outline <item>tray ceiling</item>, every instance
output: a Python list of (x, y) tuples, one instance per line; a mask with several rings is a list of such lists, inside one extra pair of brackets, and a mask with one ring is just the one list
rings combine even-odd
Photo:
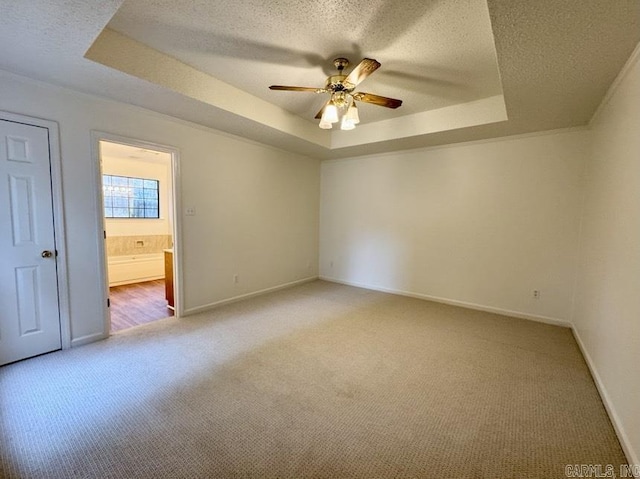
[(361, 103), (361, 121), (367, 123), (445, 107), (502, 94), (501, 85), (488, 9), (485, 0), (443, 1), (410, 0), (400, 4), (383, 0), (355, 0), (348, 2), (263, 1), (239, 0), (232, 2), (186, 2), (147, 0), (126, 0), (109, 24), (110, 28), (244, 91), (311, 121), (327, 99), (327, 95), (270, 91), (267, 87), (273, 84), (323, 87), (326, 76), (336, 73), (331, 60), (340, 56), (348, 58), (353, 68), (363, 57), (376, 58), (383, 66), (361, 84), (360, 90), (404, 100), (403, 106), (396, 111)]

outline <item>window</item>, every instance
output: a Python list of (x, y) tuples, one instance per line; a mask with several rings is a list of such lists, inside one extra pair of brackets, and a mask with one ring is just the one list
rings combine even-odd
[(127, 177), (110, 175), (103, 175), (103, 191), (105, 214), (105, 218), (159, 218), (159, 180)]

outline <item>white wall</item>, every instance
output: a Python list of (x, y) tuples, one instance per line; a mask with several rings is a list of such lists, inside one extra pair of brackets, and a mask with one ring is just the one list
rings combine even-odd
[(593, 152), (587, 170), (586, 191), (582, 232), (581, 256), (574, 319), (577, 334), (601, 388), (606, 396), (629, 460), (640, 465), (640, 60), (640, 50), (637, 48), (612, 95), (592, 122)]
[[(353, 284), (435, 298), (475, 307), (561, 321), (569, 321), (577, 252), (583, 167), (588, 150), (588, 131), (580, 130), (412, 151), (322, 163), (320, 265), (321, 276)], [(535, 289), (542, 291), (539, 299), (533, 299)]]
[(159, 195), (160, 218), (156, 219), (148, 218), (143, 219), (129, 218), (124, 219), (112, 218), (105, 218), (105, 228), (108, 236), (159, 235), (172, 235), (172, 213), (171, 158), (170, 154), (164, 153), (158, 156), (158, 160), (153, 162), (130, 159), (102, 156), (102, 174), (152, 179), (159, 180)]
[[(97, 219), (99, 213), (90, 132), (95, 130), (174, 147), (180, 151), (182, 205), (196, 207), (197, 215), (183, 217), (182, 230), (183, 237), (184, 307), (191, 309), (229, 298), (317, 275), (319, 187), (319, 164), (317, 160), (255, 144), (134, 107), (31, 81), (0, 71), (0, 105), (3, 110), (57, 121), (60, 126), (62, 167), (66, 221), (72, 338), (74, 345), (103, 335), (102, 279), (99, 274), (102, 238)], [(232, 278), (238, 272), (241, 281), (234, 285)]]

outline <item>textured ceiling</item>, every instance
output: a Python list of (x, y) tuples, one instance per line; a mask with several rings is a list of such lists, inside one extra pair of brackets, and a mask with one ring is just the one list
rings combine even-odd
[(405, 0), (400, 4), (383, 0), (365, 0), (312, 2), (281, 0), (267, 2), (256, 0), (237, 0), (233, 2), (177, 2), (173, 0), (126, 0), (109, 24), (110, 28), (247, 92), (310, 120), (327, 100), (327, 95), (270, 91), (267, 87), (272, 84), (323, 87), (326, 76), (336, 73), (332, 60), (340, 56), (348, 57), (353, 68), (364, 56), (379, 60), (383, 65), (361, 85), (361, 90), (404, 100), (403, 106), (395, 111), (363, 103), (361, 114), (363, 124), (498, 95), (502, 93), (487, 5), (485, 0), (446, 1)]
[[(0, 0), (0, 69), (136, 105), (275, 146), (320, 158), (335, 158), (510, 135), (586, 124), (640, 39), (640, 1), (636, 0), (455, 0), (396, 2), (377, 0), (366, 3), (333, 1), (268, 2), (183, 0), (103, 0), (97, 3), (80, 0)], [(373, 106), (362, 112), (365, 123), (352, 132), (322, 132), (314, 122), (301, 119), (314, 114), (321, 100), (298, 93), (270, 92), (266, 87), (271, 84), (320, 85), (328, 72), (326, 61), (341, 53), (355, 62), (365, 56), (379, 59), (383, 67), (362, 84), (362, 90), (403, 99), (406, 103), (396, 112)], [(501, 84), (495, 84), (497, 67)]]

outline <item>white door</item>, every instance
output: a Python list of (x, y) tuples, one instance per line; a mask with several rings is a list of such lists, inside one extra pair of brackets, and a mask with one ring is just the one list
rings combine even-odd
[(57, 276), (48, 129), (0, 119), (0, 365), (62, 348), (61, 347), (60, 317)]

